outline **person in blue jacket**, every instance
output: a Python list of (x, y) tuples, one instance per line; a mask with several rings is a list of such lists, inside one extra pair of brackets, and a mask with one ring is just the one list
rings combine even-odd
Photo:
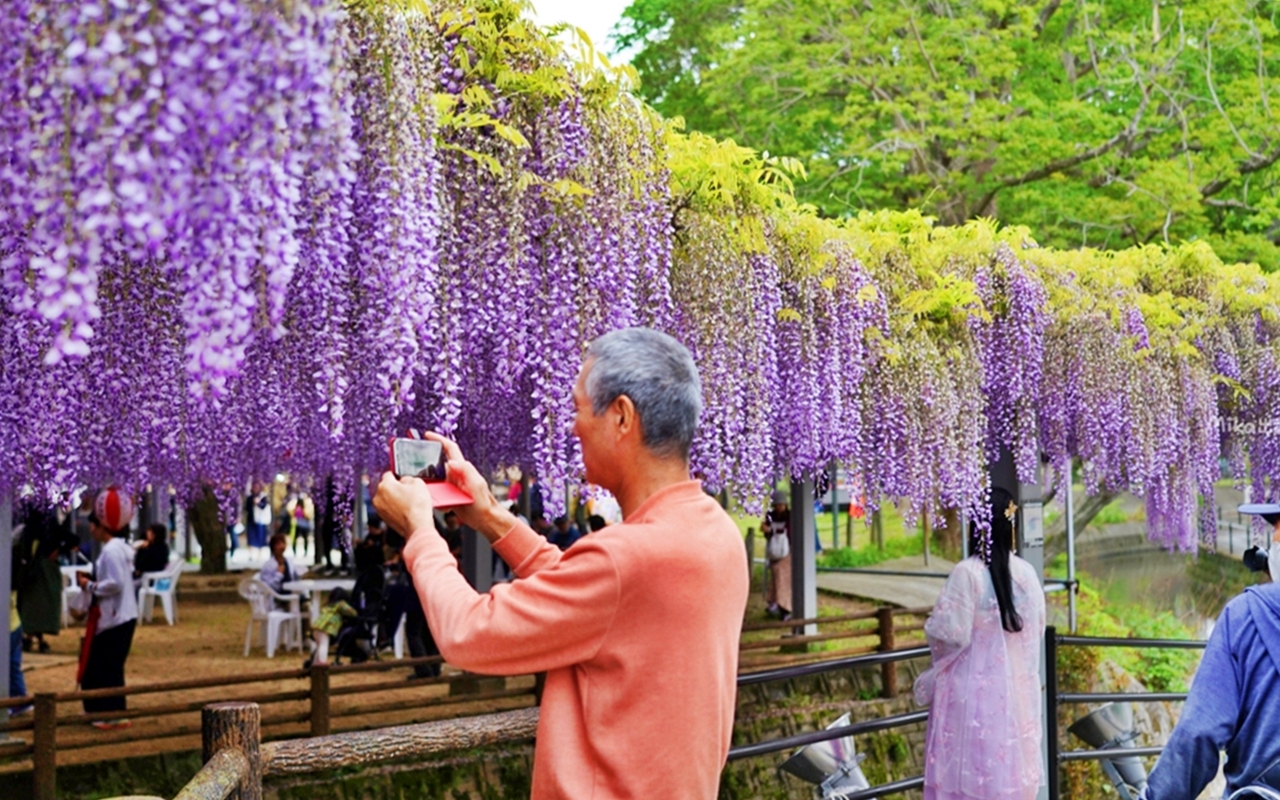
[(1263, 784), (1280, 791), (1280, 685), (1280, 504), (1253, 504), (1240, 507), (1241, 512), (1259, 514), (1275, 527), (1268, 555), (1255, 560), (1271, 573), (1272, 583), (1253, 586), (1229, 602), (1218, 619), (1194, 679), (1179, 722), (1150, 776), (1143, 800), (1194, 800), (1218, 772), (1220, 750), (1227, 752), (1224, 773), (1229, 793), (1250, 785)]

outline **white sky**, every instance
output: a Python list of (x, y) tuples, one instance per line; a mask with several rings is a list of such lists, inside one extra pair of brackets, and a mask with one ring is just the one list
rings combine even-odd
[[(539, 24), (546, 25), (565, 22), (578, 26), (586, 32), (597, 50), (608, 54), (610, 50), (608, 40), (608, 35), (626, 7), (630, 4), (628, 0), (533, 0), (535, 11), (535, 19)], [(609, 58), (616, 63), (620, 59)]]

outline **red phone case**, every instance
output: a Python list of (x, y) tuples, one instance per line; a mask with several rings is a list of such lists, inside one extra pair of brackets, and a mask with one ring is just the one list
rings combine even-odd
[[(432, 497), (433, 505), (438, 508), (445, 508), (472, 504), (475, 500), (468, 493), (447, 481), (424, 481)], [(389, 461), (393, 473), (399, 473), (396, 467), (394, 442), (398, 437), (392, 437), (388, 439)]]

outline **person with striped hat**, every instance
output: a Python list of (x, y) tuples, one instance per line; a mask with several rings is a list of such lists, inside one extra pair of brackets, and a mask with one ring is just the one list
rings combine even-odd
[[(82, 572), (77, 576), (81, 589), (93, 598), (88, 614), (77, 679), (82, 690), (125, 686), (124, 668), (131, 646), (137, 619), (137, 602), (133, 587), (132, 568), (134, 552), (126, 540), (135, 505), (128, 493), (116, 486), (98, 493), (90, 519), (91, 536), (102, 545), (99, 557), (95, 563), (92, 578)], [(83, 705), (86, 713), (125, 711), (127, 705), (125, 696), (85, 699)], [(96, 719), (92, 723), (95, 727), (106, 730), (129, 727), (129, 720)]]

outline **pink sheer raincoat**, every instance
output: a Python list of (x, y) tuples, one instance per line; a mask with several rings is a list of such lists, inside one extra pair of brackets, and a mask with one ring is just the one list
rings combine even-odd
[(918, 677), (914, 687), (917, 703), (931, 706), (925, 749), (925, 800), (1031, 800), (1043, 782), (1042, 753), (1042, 703), (1039, 664), (1045, 620), (1044, 594), (1034, 570), (1024, 559), (1009, 557), (1015, 607), (1024, 624), (1021, 633), (1004, 632), (989, 570), (979, 557), (971, 557), (955, 566), (924, 628), (932, 653), (932, 667)]

